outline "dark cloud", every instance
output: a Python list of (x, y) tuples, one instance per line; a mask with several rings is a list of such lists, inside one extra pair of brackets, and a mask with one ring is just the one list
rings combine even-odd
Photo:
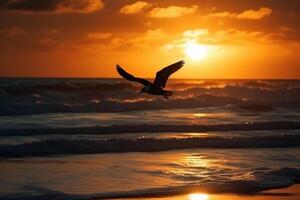
[(73, 12), (86, 13), (93, 12), (99, 10), (103, 8), (104, 4), (101, 0), (41, 0), (4, 0), (0, 1), (0, 9), (5, 10), (27, 11), (28, 12)]

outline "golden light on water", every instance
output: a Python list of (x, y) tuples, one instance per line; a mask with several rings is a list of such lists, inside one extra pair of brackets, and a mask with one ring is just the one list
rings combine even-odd
[(185, 47), (185, 52), (188, 57), (193, 60), (201, 60), (205, 58), (206, 57), (208, 48), (206, 46), (199, 44), (195, 42), (189, 42), (185, 45), (184, 49)]
[(206, 117), (210, 114), (204, 113), (196, 113), (192, 115), (195, 117)]
[(230, 113), (225, 113), (221, 112), (219, 113), (197, 113), (191, 114), (194, 116), (192, 117), (201, 118), (226, 118), (224, 117), (228, 118), (232, 116), (231, 115)]
[(190, 194), (188, 198), (190, 200), (208, 200), (209, 198), (210, 197), (206, 194), (198, 193), (193, 193), (195, 194)]

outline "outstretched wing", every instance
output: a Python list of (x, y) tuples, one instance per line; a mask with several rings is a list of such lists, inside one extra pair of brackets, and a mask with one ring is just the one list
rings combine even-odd
[(121, 66), (117, 65), (116, 64), (116, 68), (119, 74), (124, 78), (130, 81), (134, 81), (142, 84), (146, 86), (148, 85), (152, 85), (150, 84), (152, 83), (147, 80), (140, 78), (135, 77), (124, 70)]
[(155, 86), (164, 88), (166, 85), (168, 79), (170, 75), (174, 73), (180, 69), (181, 68), (182, 68), (185, 63), (182, 59), (181, 61), (175, 63), (171, 65), (164, 68), (156, 73), (156, 77), (153, 83)]

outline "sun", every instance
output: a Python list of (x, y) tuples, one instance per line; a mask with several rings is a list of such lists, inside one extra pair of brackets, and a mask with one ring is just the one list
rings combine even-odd
[(196, 193), (192, 194), (189, 195), (189, 200), (208, 200), (209, 198), (210, 197), (206, 194)]
[(185, 52), (188, 57), (193, 60), (201, 60), (205, 58), (207, 54), (207, 47), (203, 45), (199, 44), (195, 42), (188, 42), (185, 46)]

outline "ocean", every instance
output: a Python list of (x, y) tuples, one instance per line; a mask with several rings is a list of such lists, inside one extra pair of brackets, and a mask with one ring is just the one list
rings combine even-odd
[(175, 93), (168, 101), (162, 97), (150, 96), (146, 94), (138, 94), (141, 86), (121, 79), (101, 79), (1, 78), (0, 83), (0, 199), (46, 199), (86, 199), (137, 198), (181, 194), (196, 188), (216, 193), (252, 194), (270, 189), (287, 187), (300, 182), (300, 80), (190, 80), (178, 79), (170, 80), (167, 87)]

